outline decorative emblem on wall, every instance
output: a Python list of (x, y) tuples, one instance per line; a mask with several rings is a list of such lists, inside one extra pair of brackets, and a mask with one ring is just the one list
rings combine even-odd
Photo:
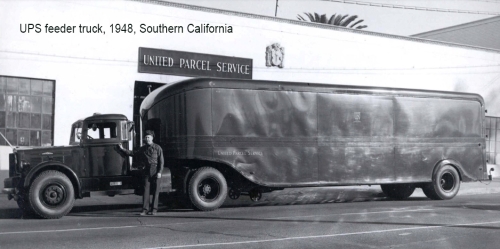
[(361, 120), (361, 113), (359, 112), (354, 112), (354, 122), (361, 122), (360, 118)]
[(275, 66), (281, 68), (285, 67), (284, 66), (284, 47), (281, 47), (279, 43), (275, 43), (266, 47), (266, 66), (269, 67)]

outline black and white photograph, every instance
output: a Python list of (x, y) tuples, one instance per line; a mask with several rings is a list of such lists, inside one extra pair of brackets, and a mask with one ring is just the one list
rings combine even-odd
[(497, 248), (500, 241), (500, 59), (500, 0), (99, 0), (0, 0), (0, 248), (265, 248), (424, 249)]

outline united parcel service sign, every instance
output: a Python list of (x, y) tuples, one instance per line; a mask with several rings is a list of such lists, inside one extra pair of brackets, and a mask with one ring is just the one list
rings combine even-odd
[(187, 76), (217, 77), (224, 78), (247, 79), (252, 79), (252, 75), (253, 63), (252, 59), (206, 54), (169, 50), (146, 48), (139, 48), (139, 59), (138, 72), (143, 73), (165, 74)]

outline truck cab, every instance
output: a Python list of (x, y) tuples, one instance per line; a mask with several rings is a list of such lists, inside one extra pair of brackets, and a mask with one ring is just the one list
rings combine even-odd
[(118, 144), (122, 144), (123, 147), (132, 150), (133, 128), (134, 124), (123, 115), (117, 114), (97, 114), (82, 120), (75, 121), (72, 126), (69, 144), (73, 146), (78, 146), (84, 154), (85, 176), (91, 177), (96, 176), (107, 176), (128, 175), (129, 171), (135, 170), (131, 168), (132, 163), (131, 159), (124, 157), (116, 147)]
[(117, 147), (120, 143), (124, 148), (133, 149), (134, 129), (134, 123), (121, 114), (95, 114), (91, 116), (77, 121), (72, 124), (69, 146), (58, 146), (34, 148), (15, 148), (9, 157), (9, 178), (5, 179), (3, 192), (7, 194), (9, 199), (15, 199), (22, 210), (46, 218), (59, 218), (65, 215), (72, 209), (75, 198), (90, 197), (90, 193), (94, 191), (106, 191), (110, 195), (126, 190), (135, 190), (139, 193), (141, 188), (139, 173), (137, 169), (133, 167), (132, 159), (120, 151)]

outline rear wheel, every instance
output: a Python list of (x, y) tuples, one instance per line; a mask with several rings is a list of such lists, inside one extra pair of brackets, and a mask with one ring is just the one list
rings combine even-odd
[(390, 198), (393, 199), (401, 200), (406, 199), (411, 196), (415, 189), (415, 186), (412, 184), (383, 184), (382, 183), (381, 188), (384, 194)]
[(224, 177), (217, 169), (209, 167), (203, 167), (196, 171), (191, 178), (189, 182), (188, 191), (189, 198), (195, 209), (203, 211), (209, 211), (214, 210), (220, 207), (224, 202), (226, 198), (228, 191), (227, 185), (226, 181)]
[(425, 195), (429, 198), (435, 200), (446, 200), (451, 199), (456, 196), (459, 190), (460, 186), (460, 178), (457, 170), (453, 166), (449, 165), (445, 165), (436, 171), (433, 176), (432, 182), (424, 185), (422, 189)]
[(53, 170), (49, 170), (43, 172), (35, 179), (31, 185), (28, 198), (31, 209), (38, 215), (41, 217), (49, 219), (55, 219), (60, 218), (69, 213), (73, 206), (75, 199), (75, 195), (73, 186), (69, 178), (64, 174), (58, 171)]

